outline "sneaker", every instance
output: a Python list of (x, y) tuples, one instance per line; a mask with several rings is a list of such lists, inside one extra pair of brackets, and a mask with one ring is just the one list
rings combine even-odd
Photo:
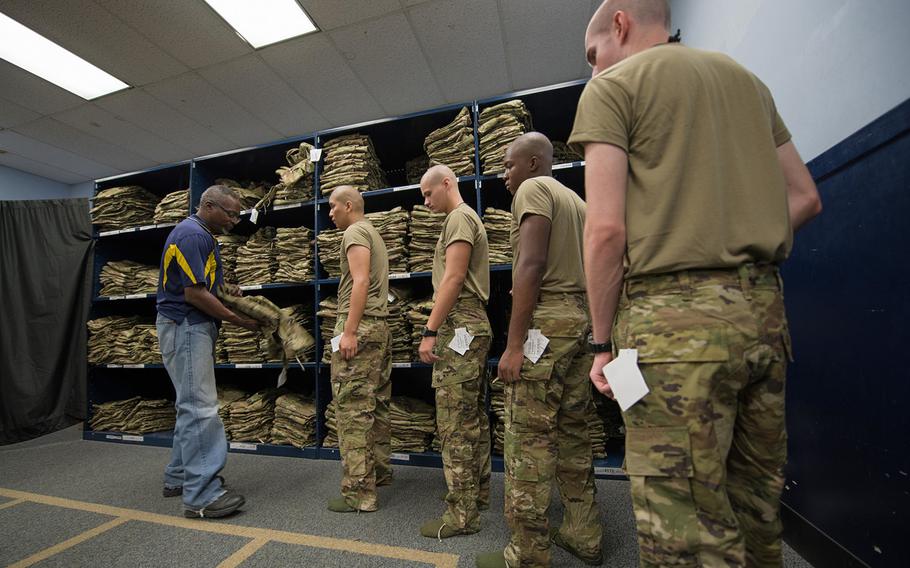
[(432, 538), (436, 538), (440, 540), (456, 536), (474, 534), (480, 530), (468, 530), (458, 529), (445, 523), (443, 519), (439, 518), (427, 522), (422, 525), (420, 529), (420, 534), (425, 537)]
[[(183, 494), (183, 486), (173, 486), (173, 487), (165, 485), (163, 489), (163, 497), (167, 498), (179, 496)], [(227, 490), (228, 488), (225, 479), (220, 475), (215, 476), (221, 481), (221, 488)]]
[(188, 518), (218, 518), (227, 516), (233, 513), (245, 504), (245, 498), (241, 495), (237, 494), (232, 491), (227, 491), (211, 503), (202, 508), (197, 510), (188, 507), (184, 509), (184, 516)]
[(588, 565), (595, 566), (600, 566), (603, 562), (603, 558), (602, 551), (599, 551), (596, 555), (584, 554), (579, 551), (567, 542), (562, 536), (557, 528), (550, 528), (550, 539), (553, 543)]

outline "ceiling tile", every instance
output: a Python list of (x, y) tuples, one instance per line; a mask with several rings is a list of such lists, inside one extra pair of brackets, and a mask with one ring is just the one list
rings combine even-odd
[(259, 52), (261, 57), (298, 92), (310, 102), (320, 114), (330, 121), (334, 127), (382, 117), (384, 112), (331, 43), (323, 32), (265, 48)]
[(141, 89), (133, 89), (96, 100), (98, 106), (163, 138), (190, 150), (195, 157), (235, 148), (236, 144), (217, 134), (210, 129), (192, 120)]
[(309, 133), (318, 129), (324, 128), (330, 124), (306, 101), (298, 94), (257, 55), (253, 54), (233, 61), (212, 66), (199, 71), (202, 76), (258, 118), (286, 137)]
[(39, 162), (57, 166), (67, 171), (85, 176), (86, 179), (92, 179), (117, 172), (116, 168), (96, 162), (81, 155), (78, 155), (11, 130), (2, 130), (0, 134), (0, 148), (14, 154)]
[(388, 114), (394, 115), (431, 108), (445, 102), (445, 97), (439, 89), (407, 20), (402, 13), (396, 13), (380, 19), (350, 26), (330, 32), (330, 36), (351, 67)]
[(156, 46), (131, 27), (94, 2), (62, 2), (58, 0), (4, 0), (2, 10), (5, 14), (55, 42), (123, 81), (134, 86), (153, 82), (185, 71), (186, 67)]
[(548, 0), (502, 0), (500, 5), (509, 66), (515, 90), (552, 84), (588, 76), (589, 72), (580, 67), (584, 64), (584, 35), (591, 13), (591, 0), (563, 0), (559, 2)]
[(13, 102), (30, 110), (43, 114), (55, 112), (84, 104), (85, 100), (34, 75), (18, 67), (0, 59), (0, 97)]
[(455, 103), (499, 94), (511, 90), (507, 69), (500, 22), (496, 4), (485, 0), (471, 0), (462, 2), (437, 1), (422, 4), (408, 10), (408, 16), (447, 102)]
[(194, 120), (234, 143), (236, 147), (258, 144), (281, 138), (281, 134), (263, 123), (194, 72), (190, 72), (180, 76), (161, 81), (146, 88), (148, 92)]
[(42, 115), (10, 101), (4, 99), (0, 99), (0, 128), (9, 128), (38, 118)]
[(121, 20), (140, 32), (161, 49), (191, 68), (198, 68), (232, 59), (253, 52), (252, 48), (219, 16), (204, 1), (170, 0), (156, 0), (152, 2), (137, 2), (133, 0), (94, 0)]
[(141, 156), (117, 144), (111, 144), (49, 117), (45, 117), (15, 128), (16, 132), (40, 141), (91, 159), (95, 161), (118, 169), (137, 170), (157, 165), (155, 161)]
[(4, 153), (0, 155), (0, 165), (56, 181), (69, 184), (79, 183), (88, 180), (86, 176), (66, 171), (58, 166), (40, 162), (12, 153)]
[(122, 117), (111, 113), (93, 104), (88, 104), (83, 106), (56, 114), (54, 119), (88, 134), (129, 150), (141, 156), (159, 163), (168, 163), (194, 158), (193, 151), (161, 138), (154, 134), (129, 122)]
[(322, 30), (329, 30), (365, 20), (400, 10), (402, 5), (396, 0), (346, 0), (342, 2), (335, 0), (300, 0), (304, 8), (316, 25)]

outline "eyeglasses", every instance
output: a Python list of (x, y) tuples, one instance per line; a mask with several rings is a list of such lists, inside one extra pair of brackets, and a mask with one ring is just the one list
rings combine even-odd
[(240, 221), (240, 212), (232, 211), (227, 209), (220, 204), (216, 202), (212, 201), (208, 201), (206, 202), (218, 207), (231, 219), (235, 221)]

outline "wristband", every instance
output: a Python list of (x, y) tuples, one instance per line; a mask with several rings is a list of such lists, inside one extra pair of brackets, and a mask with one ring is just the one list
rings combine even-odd
[(602, 353), (612, 352), (612, 341), (608, 341), (604, 343), (597, 343), (589, 342), (588, 345), (590, 352), (595, 354)]
[(438, 331), (425, 327), (424, 331), (422, 333), (422, 337), (437, 337), (438, 333)]

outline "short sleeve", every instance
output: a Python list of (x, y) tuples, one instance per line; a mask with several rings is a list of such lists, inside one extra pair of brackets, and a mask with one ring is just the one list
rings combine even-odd
[(552, 221), (553, 217), (554, 203), (551, 195), (543, 182), (536, 178), (532, 178), (524, 181), (516, 192), (514, 200), (514, 222), (518, 227), (527, 215), (540, 215)]
[(190, 234), (175, 242), (176, 249), (174, 255), (180, 277), (180, 285), (185, 288), (198, 284), (205, 284), (206, 264), (210, 255), (214, 255), (213, 241), (210, 237), (198, 234)]
[(575, 120), (568, 144), (577, 152), (584, 155), (584, 144), (591, 142), (607, 143), (620, 147), (628, 154), (633, 112), (631, 95), (615, 81), (603, 75), (599, 75), (587, 83), (583, 91), (577, 107)]
[(345, 255), (351, 246), (356, 245), (365, 246), (368, 250), (372, 249), (372, 242), (367, 228), (360, 223), (356, 223), (346, 228), (343, 237), (342, 247)]
[(775, 144), (778, 147), (786, 143), (791, 140), (792, 136), (778, 112), (772, 98), (771, 104), (772, 104), (773, 117), (772, 122), (772, 128)]
[(462, 212), (460, 207), (450, 215), (449, 221), (446, 225), (441, 239), (444, 247), (446, 248), (455, 242), (463, 241), (468, 243), (473, 246), (476, 240), (476, 227), (469, 215)]

